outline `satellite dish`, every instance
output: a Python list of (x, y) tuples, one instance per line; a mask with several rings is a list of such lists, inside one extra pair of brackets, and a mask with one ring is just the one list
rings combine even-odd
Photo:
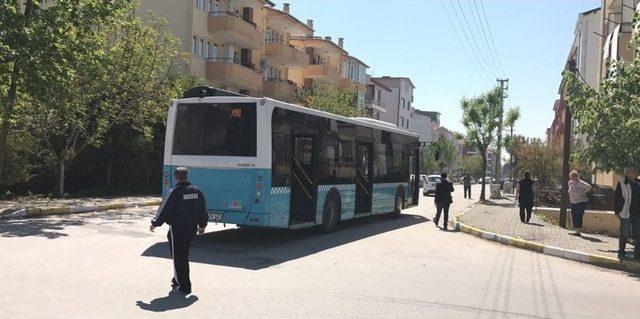
[(264, 70), (268, 69), (269, 65), (268, 61), (265, 59), (261, 59), (259, 65), (260, 63), (260, 67), (263, 71)]

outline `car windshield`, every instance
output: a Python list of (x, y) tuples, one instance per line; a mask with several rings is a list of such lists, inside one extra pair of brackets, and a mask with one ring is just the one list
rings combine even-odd
[(428, 178), (428, 181), (433, 182), (438, 182), (440, 181), (440, 177), (432, 176)]

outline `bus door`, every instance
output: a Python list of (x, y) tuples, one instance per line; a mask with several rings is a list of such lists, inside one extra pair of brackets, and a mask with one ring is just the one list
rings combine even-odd
[(372, 149), (371, 144), (358, 143), (356, 153), (356, 175), (355, 179), (356, 189), (356, 200), (355, 213), (358, 214), (371, 213), (373, 182), (373, 172)]
[(409, 205), (413, 206), (418, 205), (419, 198), (420, 178), (419, 166), (420, 162), (419, 150), (415, 149), (410, 151), (409, 160), (409, 175), (410, 173), (409, 181), (410, 179), (409, 188), (409, 201), (410, 201)]
[(317, 189), (316, 177), (314, 165), (315, 161), (314, 159), (315, 141), (313, 137), (309, 136), (294, 136), (293, 141), (292, 172), (290, 218), (290, 225), (313, 222), (315, 221)]

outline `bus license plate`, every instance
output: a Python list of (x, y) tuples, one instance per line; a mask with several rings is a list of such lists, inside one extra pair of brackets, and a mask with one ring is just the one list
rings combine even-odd
[(223, 219), (223, 214), (221, 213), (211, 213), (213, 214), (209, 214), (209, 221), (216, 222), (222, 221)]

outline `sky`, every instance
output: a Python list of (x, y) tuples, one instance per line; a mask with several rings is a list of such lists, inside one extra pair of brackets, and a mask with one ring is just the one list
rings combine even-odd
[[(302, 21), (314, 19), (315, 36), (331, 36), (336, 42), (338, 37), (345, 37), (345, 49), (370, 66), (369, 73), (375, 77), (387, 75), (409, 77), (416, 86), (413, 105), (418, 109), (441, 112), (441, 125), (462, 133), (460, 98), (477, 96), (491, 89), (496, 84), (496, 77), (509, 79), (509, 96), (505, 101), (505, 110), (516, 105), (521, 109), (521, 120), (516, 124), (515, 132), (529, 137), (544, 137), (553, 119), (553, 104), (556, 99), (562, 71), (572, 42), (578, 14), (600, 6), (600, 0), (482, 0), (490, 30), (484, 29), (488, 39), (485, 45), (480, 25), (475, 20), (473, 0), (397, 0), (393, 1), (369, 0), (288, 0), (275, 2), (279, 10), (284, 2), (291, 3), (291, 13)], [(489, 52), (493, 52), (489, 31), (493, 37), (499, 63)], [(445, 12), (445, 5), (458, 31), (456, 34)], [(456, 9), (462, 24), (457, 23), (452, 4)], [(482, 13), (481, 0), (476, 0), (479, 14)], [(466, 50), (458, 40), (458, 36), (463, 40)], [(470, 25), (467, 30), (464, 15)], [(487, 69), (498, 69), (493, 73)], [(459, 2), (464, 11), (460, 11)]]

